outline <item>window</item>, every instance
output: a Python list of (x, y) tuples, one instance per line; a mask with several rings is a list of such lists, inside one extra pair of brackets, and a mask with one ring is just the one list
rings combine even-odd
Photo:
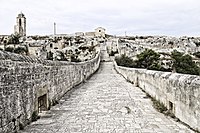
[(50, 44), (50, 48), (54, 47), (53, 46), (53, 44)]
[(21, 28), (22, 24), (21, 19), (19, 19), (19, 25)]
[(98, 31), (101, 32), (101, 30)]
[(47, 95), (46, 94), (44, 95), (39, 97), (38, 100), (38, 112), (46, 111), (47, 109)]

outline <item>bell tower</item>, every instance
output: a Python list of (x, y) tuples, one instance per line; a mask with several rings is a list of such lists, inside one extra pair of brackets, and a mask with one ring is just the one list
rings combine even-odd
[(25, 16), (21, 11), (20, 15), (19, 13), (16, 19), (16, 25), (14, 27), (14, 32), (15, 34), (19, 34), (21, 36), (26, 36), (26, 17)]

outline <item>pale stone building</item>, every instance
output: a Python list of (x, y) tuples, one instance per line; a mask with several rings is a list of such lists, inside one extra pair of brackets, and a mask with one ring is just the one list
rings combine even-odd
[(88, 37), (92, 38), (95, 37), (95, 32), (85, 32), (85, 36)]
[(75, 36), (84, 36), (84, 33), (82, 32), (77, 32), (76, 31)]
[(85, 36), (88, 37), (92, 38), (95, 37), (105, 37), (105, 31), (107, 30), (101, 27), (97, 27), (99, 28), (96, 28), (94, 32), (85, 32)]
[(16, 25), (14, 27), (14, 32), (15, 34), (19, 34), (21, 36), (26, 36), (26, 18), (24, 14), (22, 13), (18, 14), (18, 15), (16, 19)]
[(95, 36), (100, 37), (105, 37), (105, 29), (101, 27), (99, 27), (95, 29)]

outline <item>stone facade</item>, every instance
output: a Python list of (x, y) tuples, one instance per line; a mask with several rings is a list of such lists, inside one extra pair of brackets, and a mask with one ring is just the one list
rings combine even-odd
[(75, 86), (79, 84), (87, 78), (98, 69), (100, 60), (99, 51), (94, 59), (84, 62), (78, 63), (60, 62), (43, 60), (38, 58), (34, 58), (26, 56), (9, 53), (4, 52), (0, 51), (0, 106), (0, 132), (13, 132), (19, 130), (19, 128), (24, 126), (28, 124), (31, 120), (32, 116), (34, 112), (39, 113), (40, 111), (44, 111), (50, 108), (50, 106), (58, 100), (69, 90)]
[(99, 27), (95, 29), (95, 36), (98, 37), (105, 37), (105, 29), (101, 27)]
[(143, 69), (129, 68), (117, 66), (115, 62), (115, 67), (117, 71), (125, 77), (128, 81), (132, 82), (137, 86), (141, 88), (150, 95), (155, 98), (161, 102), (170, 110), (175, 114), (175, 116), (185, 123), (187, 124), (194, 129), (200, 131), (200, 77), (198, 76), (182, 74), (173, 73), (169, 72), (165, 72), (155, 71)]
[(22, 13), (18, 14), (18, 15), (16, 19), (16, 25), (14, 27), (14, 32), (15, 34), (19, 34), (21, 36), (26, 36), (26, 18), (24, 14)]

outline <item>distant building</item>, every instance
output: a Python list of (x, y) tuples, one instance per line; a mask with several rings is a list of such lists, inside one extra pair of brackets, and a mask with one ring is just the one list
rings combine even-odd
[(101, 27), (99, 27), (95, 29), (95, 32), (85, 32), (85, 36), (90, 37), (105, 37), (105, 31), (107, 30)]
[(105, 37), (105, 29), (101, 27), (99, 27), (95, 29), (95, 36), (98, 37)]
[(91, 37), (91, 38), (95, 37), (95, 32), (85, 32), (85, 36), (87, 37)]
[(22, 13), (18, 14), (18, 15), (16, 19), (16, 25), (14, 27), (14, 32), (15, 34), (19, 34), (21, 36), (26, 36), (26, 18), (24, 14)]
[(76, 31), (75, 36), (84, 36), (84, 33), (82, 32), (77, 32)]

